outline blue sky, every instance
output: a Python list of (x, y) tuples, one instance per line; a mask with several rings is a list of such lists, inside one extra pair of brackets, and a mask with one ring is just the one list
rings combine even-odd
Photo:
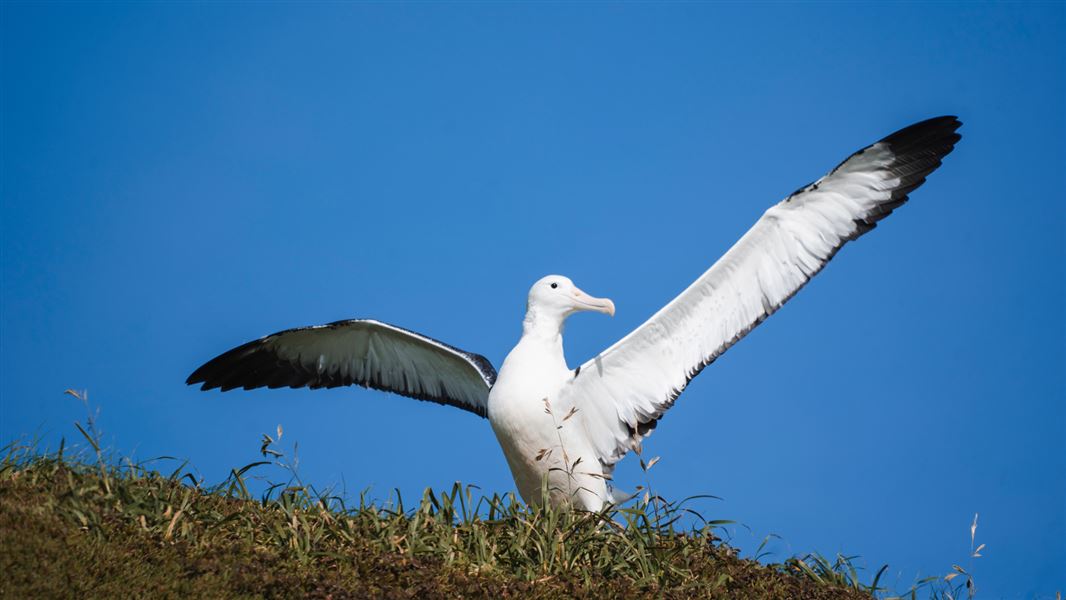
[[(735, 519), (734, 542), (749, 550), (771, 532), (778, 558), (807, 550), (861, 554), (872, 569), (890, 563), (889, 581), (901, 586), (967, 561), (970, 522), (977, 511), (985, 556), (973, 564), (983, 596), (1045, 598), (1066, 587), (1066, 320), (1066, 169), (1066, 18), (1062, 4), (339, 4), (4, 4), (2, 9), (0, 441), (38, 432), (53, 446), (85, 412), (63, 389), (88, 389), (110, 444), (121, 454), (186, 456), (210, 482), (255, 458), (260, 434), (284, 424), (286, 442), (299, 441), (302, 474), (315, 484), (416, 494), (460, 480), (494, 492), (514, 489), (488, 423), (457, 410), (358, 389), (202, 393), (182, 383), (192, 368), (234, 345), (279, 329), (352, 317), (374, 317), (428, 334), (500, 362), (518, 338), (526, 289), (544, 273), (564, 272), (590, 293), (615, 299), (618, 316), (577, 315), (566, 330), (569, 361), (578, 364), (634, 328), (698, 276), (774, 202), (838, 164), (847, 154), (913, 121), (941, 114), (961, 116), (963, 141), (908, 205), (843, 252), (792, 302), (698, 377), (652, 435), (646, 452), (662, 456), (651, 483), (670, 499), (706, 492), (723, 500), (698, 506), (708, 517)], [(622, 488), (643, 483), (630, 457), (617, 474)]]

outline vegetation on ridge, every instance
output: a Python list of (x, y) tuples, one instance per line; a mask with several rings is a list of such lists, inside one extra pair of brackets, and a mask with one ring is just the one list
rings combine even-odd
[[(512, 495), (475, 498), (471, 489), (457, 485), (443, 494), (428, 490), (417, 503), (408, 507), (399, 496), (381, 506), (360, 495), (357, 504), (302, 484), (297, 476), (254, 497), (248, 490), (249, 473), (270, 463), (287, 466), (266, 435), (261, 450), (267, 459), (234, 470), (222, 484), (206, 486), (181, 466), (168, 474), (128, 461), (122, 464), (104, 458), (92, 420), (82, 431), (92, 451), (75, 455), (37, 452), (34, 445), (9, 444), (0, 463), (0, 597), (321, 597), (616, 597), (624, 595), (721, 598), (868, 598), (878, 593), (883, 568), (865, 585), (848, 557), (830, 561), (816, 554), (768, 565), (743, 557), (714, 535), (721, 522), (707, 522), (686, 507), (649, 496), (636, 504), (595, 513), (525, 506)], [(683, 517), (700, 525), (684, 531), (679, 525)]]

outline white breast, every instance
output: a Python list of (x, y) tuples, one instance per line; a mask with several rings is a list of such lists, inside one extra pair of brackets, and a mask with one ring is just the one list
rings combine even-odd
[(566, 365), (562, 354), (561, 339), (556, 344), (524, 339), (512, 351), (504, 362), (488, 398), (488, 417), (507, 460), (517, 487), (524, 500), (529, 503), (540, 503), (546, 477), (553, 505), (573, 498), (584, 508), (597, 511), (608, 496), (601, 466), (586, 438), (585, 429), (576, 414), (567, 419), (569, 408), (552, 404), (563, 386), (574, 374)]

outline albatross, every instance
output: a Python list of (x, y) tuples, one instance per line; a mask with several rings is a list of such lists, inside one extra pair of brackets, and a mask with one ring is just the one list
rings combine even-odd
[(372, 319), (356, 319), (280, 331), (229, 350), (196, 369), (186, 381), (203, 389), (324, 388), (358, 385), (426, 401), (451, 405), (489, 420), (523, 499), (532, 505), (547, 502), (594, 511), (621, 498), (608, 483), (615, 466), (629, 451), (636, 451), (692, 379), (719, 356), (777, 310), (825, 266), (844, 244), (861, 236), (904, 203), (961, 139), (957, 117), (941, 116), (910, 125), (851, 155), (826, 175), (770, 207), (726, 253), (684, 291), (632, 332), (579, 367), (570, 369), (564, 355), (562, 335), (566, 317), (583, 310), (615, 315), (613, 301), (588, 295), (565, 276), (549, 274), (530, 288), (521, 337), (497, 372), (488, 359), (409, 330)]

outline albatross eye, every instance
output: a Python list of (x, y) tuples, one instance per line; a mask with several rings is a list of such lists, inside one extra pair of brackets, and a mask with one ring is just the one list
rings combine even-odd
[(554, 282), (553, 281), (550, 285), (551, 288), (554, 289), (558, 288), (558, 283)]

